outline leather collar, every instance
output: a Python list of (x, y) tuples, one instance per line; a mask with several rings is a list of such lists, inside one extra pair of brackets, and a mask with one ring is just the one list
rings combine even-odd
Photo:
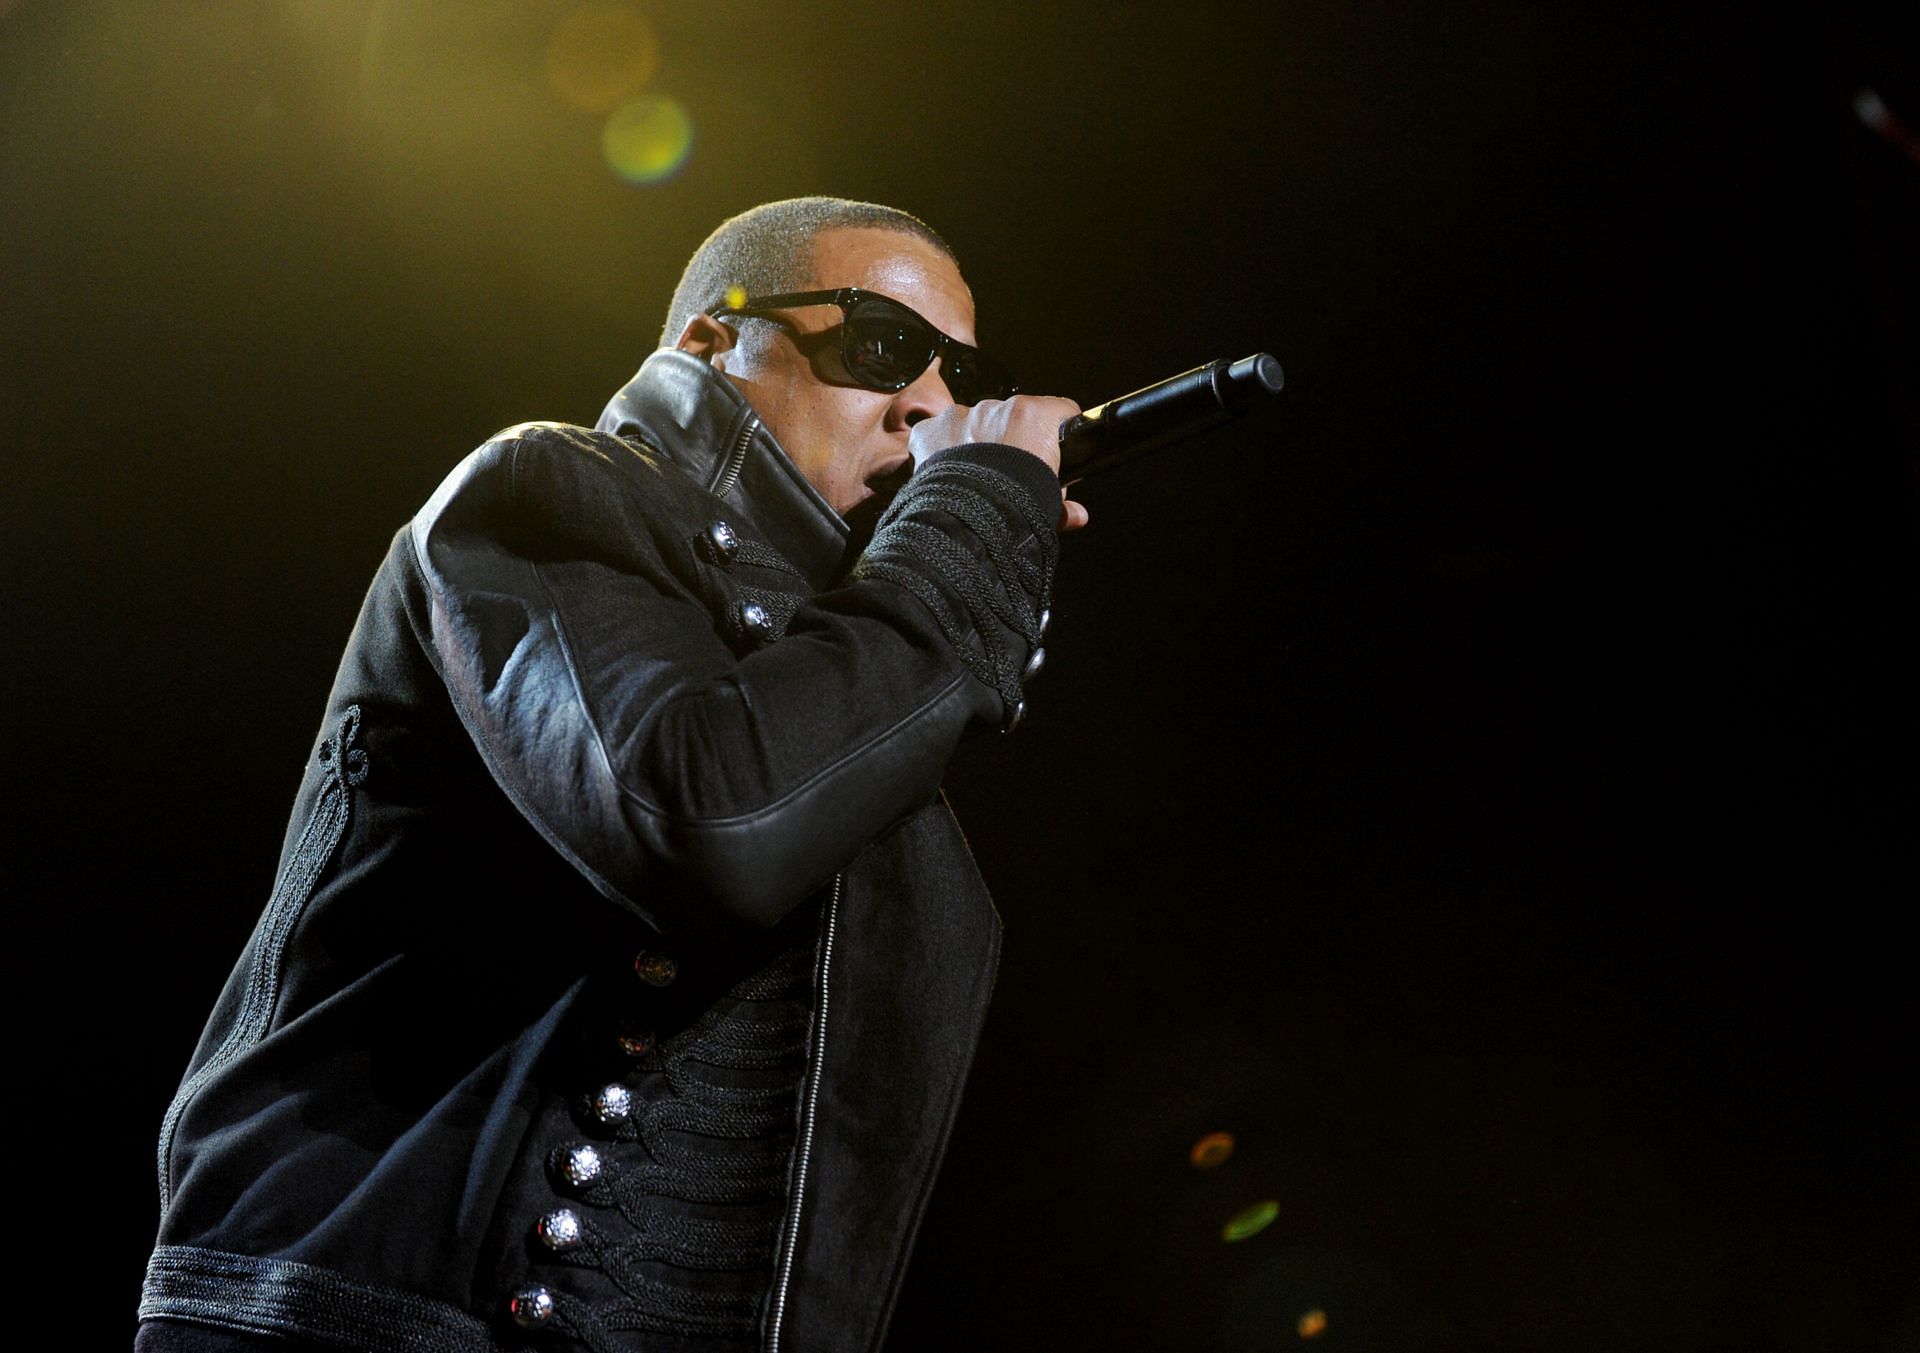
[(710, 493), (715, 493), (736, 518), (801, 569), (817, 590), (831, 585), (850, 567), (856, 554), (847, 525), (797, 469), (737, 388), (708, 364), (684, 352), (664, 348), (649, 357), (636, 375), (612, 398), (596, 424), (596, 430), (642, 442), (678, 465)]

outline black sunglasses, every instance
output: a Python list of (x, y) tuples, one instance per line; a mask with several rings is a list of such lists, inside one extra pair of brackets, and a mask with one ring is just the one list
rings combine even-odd
[(942, 377), (952, 398), (962, 406), (1012, 396), (1018, 388), (1006, 369), (976, 348), (950, 338), (910, 308), (890, 297), (852, 287), (750, 298), (737, 306), (722, 305), (707, 312), (712, 316), (739, 315), (780, 320), (766, 312), (805, 305), (832, 304), (841, 308), (840, 356), (848, 376), (860, 387), (887, 393), (897, 392), (915, 381), (938, 356)]

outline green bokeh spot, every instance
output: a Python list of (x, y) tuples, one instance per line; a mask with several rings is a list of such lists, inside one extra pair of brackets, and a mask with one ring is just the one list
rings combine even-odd
[(1277, 1201), (1267, 1200), (1252, 1205), (1239, 1212), (1227, 1222), (1222, 1231), (1222, 1239), (1227, 1242), (1236, 1242), (1250, 1237), (1266, 1229), (1277, 1217), (1279, 1210)]
[(692, 144), (692, 122), (686, 110), (675, 100), (664, 95), (649, 95), (624, 103), (610, 114), (602, 130), (603, 154), (613, 171), (628, 182), (639, 184), (656, 182), (671, 176), (687, 160)]

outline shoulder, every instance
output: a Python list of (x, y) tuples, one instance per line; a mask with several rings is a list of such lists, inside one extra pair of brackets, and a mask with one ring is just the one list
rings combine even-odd
[(456, 466), (422, 510), (423, 517), (441, 514), (457, 499), (480, 496), (527, 512), (576, 505), (577, 499), (599, 499), (611, 495), (643, 503), (651, 499), (674, 500), (699, 489), (669, 458), (637, 441), (578, 426), (549, 422), (528, 422), (506, 428), (483, 443)]
[(668, 457), (638, 441), (574, 425), (532, 421), (504, 429), (479, 446), (456, 466), (416, 515), (410, 527), (416, 545), (424, 550), (432, 540), (478, 532), (509, 543), (572, 540), (584, 545), (608, 533), (625, 542), (706, 515), (710, 496)]
[[(699, 594), (701, 534), (714, 513), (714, 499), (666, 456), (634, 440), (565, 424), (529, 423), (507, 428), (478, 447), (455, 468), (406, 527), (396, 545), (403, 586), (420, 629), (433, 630), (453, 618), (500, 606), (513, 613), (552, 604), (556, 589), (587, 596), (639, 585), (650, 595), (693, 596)], [(499, 619), (486, 622), (490, 629), (513, 628)]]

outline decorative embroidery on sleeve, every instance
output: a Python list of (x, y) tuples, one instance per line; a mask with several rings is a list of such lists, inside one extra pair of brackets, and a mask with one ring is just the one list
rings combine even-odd
[(353, 704), (343, 714), (334, 737), (324, 740), (315, 759), (325, 780), (312, 813), (260, 919), (251, 944), (252, 958), (239, 1011), (221, 1045), (179, 1088), (164, 1117), (158, 1147), (158, 1169), (161, 1210), (165, 1214), (171, 1194), (171, 1152), (179, 1122), (192, 1098), (213, 1076), (266, 1034), (277, 1002), (286, 945), (316, 883), (345, 834), (351, 816), (351, 791), (366, 779), (369, 768), (367, 752), (356, 744), (361, 722), (361, 707)]
[[(961, 660), (975, 677), (996, 690), (1009, 710), (1020, 705), (1024, 652), (1012, 651), (1005, 639), (1008, 630), (1030, 651), (1040, 643), (1040, 616), (1049, 602), (1056, 551), (1052, 522), (1040, 518), (1019, 482), (998, 470), (961, 460), (944, 460), (916, 473), (885, 514), (854, 576), (881, 577), (907, 588), (928, 606)], [(928, 514), (943, 513), (965, 525), (979, 541), (986, 557), (977, 557)], [(1023, 549), (996, 500), (1013, 504), (1038, 550)], [(968, 639), (978, 636), (978, 651)]]

